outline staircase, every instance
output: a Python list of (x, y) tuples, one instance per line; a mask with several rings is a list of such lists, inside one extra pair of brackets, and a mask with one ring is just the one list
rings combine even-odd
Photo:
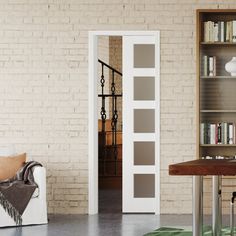
[[(100, 82), (101, 84), (101, 94), (98, 94), (98, 97), (102, 99), (101, 115), (101, 119), (98, 120), (98, 139), (99, 173), (99, 188), (121, 188), (122, 180), (122, 131), (118, 130), (117, 131), (118, 112), (117, 103), (117, 99), (122, 97), (122, 94), (116, 94), (115, 81), (115, 74), (121, 76), (123, 75), (113, 68), (102, 61), (98, 60), (101, 65), (102, 73)], [(110, 71), (112, 76), (111, 81), (111, 89), (110, 87), (111, 94), (105, 93), (104, 88), (106, 80), (107, 81), (104, 77), (104, 70), (106, 67)], [(106, 98), (110, 99), (112, 105), (108, 109), (112, 111), (112, 118), (107, 120), (106, 102)]]
[(109, 127), (111, 123), (111, 119), (107, 119), (106, 122), (108, 127), (107, 128), (105, 132), (104, 132), (100, 129), (102, 121), (103, 120), (99, 120), (98, 125), (99, 128), (98, 133), (98, 140), (99, 146), (98, 144), (99, 156), (99, 188), (104, 189), (110, 188), (108, 189), (115, 188), (113, 189), (121, 188), (122, 176), (122, 131), (117, 131), (116, 136), (117, 134), (117, 139), (116, 146), (112, 145), (112, 131)]

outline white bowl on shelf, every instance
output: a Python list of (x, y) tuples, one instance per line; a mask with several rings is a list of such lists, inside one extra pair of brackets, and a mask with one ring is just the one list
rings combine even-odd
[(232, 57), (232, 59), (228, 62), (225, 64), (225, 69), (229, 74), (230, 72), (231, 76), (236, 76), (236, 57)]

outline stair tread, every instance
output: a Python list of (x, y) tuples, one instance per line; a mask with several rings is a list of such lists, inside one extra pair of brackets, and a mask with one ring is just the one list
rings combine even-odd
[[(111, 148), (115, 147), (111, 144), (109, 145), (105, 145), (105, 147)], [(116, 144), (117, 147), (121, 147), (123, 145), (121, 144)]]
[[(105, 133), (110, 133), (114, 132), (110, 130), (106, 130), (106, 131), (103, 132)], [(120, 133), (122, 134), (122, 131), (118, 131), (118, 129), (116, 132), (117, 134)], [(99, 131), (99, 133), (104, 133), (101, 131)]]

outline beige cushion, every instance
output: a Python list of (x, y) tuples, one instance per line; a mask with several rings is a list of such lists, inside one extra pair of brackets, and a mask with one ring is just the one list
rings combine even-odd
[(15, 176), (16, 172), (22, 167), (26, 160), (26, 153), (25, 153), (18, 155), (14, 156), (2, 157), (0, 159), (0, 180), (4, 180), (12, 177)]

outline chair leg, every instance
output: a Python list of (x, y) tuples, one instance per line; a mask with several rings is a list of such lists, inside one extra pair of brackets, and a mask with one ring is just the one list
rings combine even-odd
[(213, 236), (221, 236), (222, 220), (222, 214), (221, 209), (222, 205), (221, 192), (221, 176), (212, 176), (212, 215), (212, 226)]
[(230, 202), (230, 235), (233, 236), (234, 235), (234, 231), (233, 233), (234, 229), (234, 203), (232, 202)]
[(230, 235), (233, 236), (234, 236), (234, 200), (236, 196), (236, 192), (234, 192), (233, 191), (231, 200), (230, 205)]

